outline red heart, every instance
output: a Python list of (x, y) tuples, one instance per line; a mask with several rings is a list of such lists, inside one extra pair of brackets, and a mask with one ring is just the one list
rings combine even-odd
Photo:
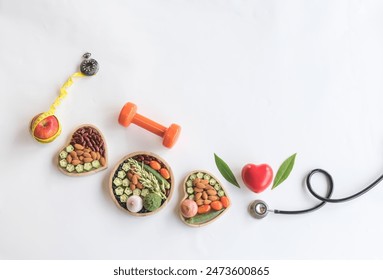
[(242, 177), (243, 181), (248, 188), (252, 191), (256, 193), (259, 193), (263, 191), (271, 184), (273, 177), (273, 171), (271, 167), (269, 165), (265, 164), (256, 165), (254, 164), (248, 164), (243, 167), (242, 172)]

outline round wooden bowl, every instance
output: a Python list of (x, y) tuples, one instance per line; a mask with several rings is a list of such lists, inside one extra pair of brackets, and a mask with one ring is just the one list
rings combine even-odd
[(57, 154), (56, 159), (56, 163), (59, 170), (65, 175), (74, 177), (85, 176), (93, 174), (99, 172), (108, 168), (108, 150), (106, 140), (104, 136), (100, 130), (96, 127), (94, 125), (88, 124), (84, 124), (79, 126), (75, 129), (73, 131), (70, 135), (68, 139), (67, 143), (64, 147), (64, 148), (68, 146), (73, 138), (73, 134), (79, 129), (85, 127), (91, 127), (92, 129), (97, 131), (100, 135), (104, 142), (105, 155), (104, 156), (106, 162), (105, 166), (102, 166), (97, 169), (92, 170), (88, 172), (78, 173), (75, 171), (71, 173), (62, 168), (59, 163), (60, 159), (59, 155), (63, 148), (61, 148)]
[[(111, 174), (108, 182), (108, 186), (110, 194), (117, 207), (129, 214), (135, 216), (140, 217), (152, 215), (158, 212), (165, 207), (168, 202), (171, 198), (173, 193), (174, 187), (174, 176), (172, 171), (169, 165), (164, 159), (157, 155), (153, 153), (145, 151), (139, 151), (137, 152), (131, 153), (122, 158), (116, 165), (111, 172)], [(159, 208), (154, 211), (150, 212), (138, 213), (131, 212), (126, 208), (123, 207), (117, 199), (114, 193), (113, 184), (114, 175), (121, 164), (126, 160), (133, 157), (137, 156), (138, 155), (146, 155), (154, 157), (163, 163), (166, 167), (169, 172), (170, 176), (170, 186), (169, 193), (166, 199)]]
[[(185, 178), (182, 183), (182, 190), (184, 194), (184, 195), (179, 205), (179, 215), (182, 221), (187, 225), (193, 227), (199, 227), (207, 225), (213, 222), (219, 218), (229, 209), (231, 205), (231, 201), (229, 197), (227, 192), (219, 180), (209, 172), (204, 170), (195, 170), (191, 172), (185, 177)], [(181, 209), (182, 202), (186, 199), (188, 199), (189, 195), (186, 190), (187, 188), (186, 183), (191, 175), (199, 172), (210, 175), (221, 187), (224, 192), (226, 197), (228, 197), (230, 202), (229, 206), (222, 211), (219, 215), (205, 222), (196, 224), (188, 223), (186, 220), (189, 218), (185, 218), (182, 214)]]

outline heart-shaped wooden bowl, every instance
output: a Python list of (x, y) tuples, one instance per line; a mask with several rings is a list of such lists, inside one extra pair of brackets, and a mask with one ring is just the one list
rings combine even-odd
[(62, 173), (69, 176), (81, 176), (90, 175), (108, 168), (108, 161), (107, 148), (105, 138), (98, 128), (89, 124), (85, 124), (76, 128), (68, 140), (67, 145), (58, 152), (57, 159), (57, 166)]
[[(165, 207), (168, 201), (171, 199), (174, 187), (174, 177), (170, 166), (159, 156), (150, 152), (141, 151), (129, 154), (120, 160), (111, 173), (108, 186), (112, 199), (119, 208), (132, 215), (141, 217), (155, 214)], [(139, 211), (135, 212), (128, 210), (128, 203), (133, 200), (132, 195), (134, 197), (136, 205), (141, 205)], [(156, 203), (152, 202), (154, 196)], [(159, 196), (161, 200), (157, 200)], [(138, 199), (140, 203), (136, 203)]]
[(209, 172), (202, 170), (195, 170), (187, 175), (182, 184), (182, 189), (184, 193), (184, 196), (179, 206), (179, 214), (183, 222), (189, 226), (196, 227), (200, 227), (211, 223), (223, 215), (230, 206), (230, 201), (226, 191), (218, 179)]

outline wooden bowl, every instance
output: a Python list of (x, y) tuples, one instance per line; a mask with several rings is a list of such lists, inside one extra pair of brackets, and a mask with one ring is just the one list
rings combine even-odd
[[(76, 177), (81, 176), (85, 176), (93, 174), (99, 172), (108, 168), (108, 153), (106, 141), (104, 136), (98, 128), (93, 125), (89, 124), (83, 124), (85, 125), (78, 126), (73, 132), (70, 136), (64, 148), (61, 148), (56, 157), (56, 161), (58, 169), (64, 174), (70, 176)], [(73, 172), (69, 172), (64, 168), (60, 166), (60, 160), (62, 160), (60, 157), (60, 153), (68, 146), (69, 146), (73, 138), (75, 132), (81, 128), (85, 128), (88, 127), (95, 131), (100, 135), (103, 142), (104, 152), (105, 164), (103, 167), (102, 165), (98, 168), (97, 169), (93, 168), (89, 171), (78, 173), (75, 169)]]
[[(131, 215), (140, 217), (152, 215), (158, 212), (166, 206), (167, 202), (171, 199), (174, 188), (174, 178), (173, 173), (168, 163), (159, 156), (153, 153), (144, 151), (140, 151), (129, 154), (120, 160), (113, 169), (110, 176), (108, 184), (109, 191), (111, 196), (117, 207), (121, 209), (125, 212)], [(115, 194), (115, 187), (113, 187), (114, 183), (113, 182), (116, 176), (115, 176), (118, 170), (123, 163), (130, 158), (132, 158), (140, 155), (147, 156), (155, 158), (158, 162), (162, 163), (162, 166), (167, 169), (170, 175), (169, 180), (165, 180), (171, 185), (167, 192), (166, 199), (162, 201), (162, 203), (160, 207), (153, 211), (147, 211), (143, 208), (140, 212), (135, 213), (130, 211), (126, 208), (126, 202), (122, 202), (118, 199), (118, 195)], [(124, 195), (125, 193), (126, 188), (130, 188), (130, 186), (125, 186)], [(157, 172), (160, 176), (161, 175)]]
[[(182, 215), (181, 206), (184, 200), (189, 199), (189, 195), (196, 195), (195, 190), (193, 194), (189, 194), (187, 191), (188, 188), (195, 188), (194, 185), (191, 187), (186, 184), (190, 180), (189, 176), (195, 175), (199, 173), (206, 174), (210, 176), (209, 183), (210, 187), (211, 187), (217, 192), (218, 200), (220, 200), (220, 196), (218, 194), (218, 190), (222, 190), (227, 198), (229, 198), (227, 193), (220, 181), (214, 176), (210, 172), (203, 170), (196, 170), (191, 172), (187, 175), (182, 183), (182, 190), (184, 195), (179, 205), (179, 215), (182, 221), (187, 225), (193, 227), (199, 227), (204, 226), (211, 223), (223, 215), (227, 211), (231, 204), (229, 203), (227, 207), (222, 210), (221, 212), (211, 209), (208, 213), (211, 213), (213, 217), (202, 222), (198, 222), (192, 223), (190, 218), (186, 218)], [(210, 179), (214, 179), (215, 183), (210, 185)], [(199, 213), (191, 219), (198, 218)], [(218, 184), (220, 188), (214, 188)], [(192, 199), (195, 200), (195, 198)]]

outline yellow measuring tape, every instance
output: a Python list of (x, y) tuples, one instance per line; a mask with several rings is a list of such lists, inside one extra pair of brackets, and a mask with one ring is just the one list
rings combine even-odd
[[(60, 93), (51, 106), (49, 110), (41, 114), (40, 114), (33, 119), (31, 125), (31, 133), (34, 139), (41, 143), (49, 143), (56, 139), (60, 134), (62, 129), (61, 125), (56, 116), (54, 116), (54, 115), (57, 108), (65, 97), (66, 97), (68, 93), (67, 90), (73, 83), (74, 82), (74, 78), (81, 78), (87, 76), (80, 72), (76, 72), (68, 78), (68, 79), (63, 85), (60, 89)], [(39, 123), (45, 119), (50, 116), (53, 116), (57, 119), (58, 125), (58, 129), (56, 133), (52, 136), (48, 138), (44, 139), (39, 137), (35, 135), (35, 130)]]
[(68, 93), (67, 90), (73, 83), (75, 78), (81, 78), (87, 76), (92, 76), (97, 73), (99, 68), (98, 63), (96, 60), (90, 58), (91, 54), (86, 52), (83, 56), (84, 59), (80, 65), (80, 72), (73, 73), (67, 80), (60, 89), (59, 96), (55, 100), (51, 106), (49, 110), (43, 113), (39, 114), (32, 119), (30, 126), (30, 131), (34, 139), (41, 143), (49, 143), (56, 139), (60, 134), (62, 129), (59, 121), (55, 115), (56, 110)]

